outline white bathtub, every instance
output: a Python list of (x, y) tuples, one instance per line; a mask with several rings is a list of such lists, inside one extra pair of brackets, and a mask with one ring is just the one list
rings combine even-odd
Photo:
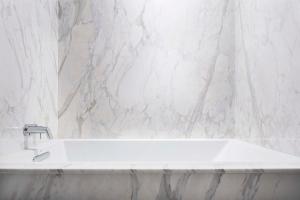
[(23, 150), (21, 144), (2, 140), (0, 143), (0, 169), (268, 169), (272, 170), (281, 169), (300, 169), (300, 158), (290, 155), (267, 149), (259, 146), (236, 140), (228, 139), (173, 139), (163, 140), (159, 139), (153, 140), (138, 140), (120, 139), (116, 140), (104, 139), (99, 140), (95, 139), (91, 140), (83, 139), (78, 140), (70, 139), (65, 140), (58, 140), (46, 141), (40, 146), (42, 149), (50, 151), (50, 157), (40, 162), (32, 162), (33, 152), (29, 150)]
[(300, 159), (296, 157), (235, 140), (220, 140), (213, 139), (181, 140), (54, 140), (49, 144), (46, 140), (43, 148), (50, 151), (50, 157), (41, 162), (32, 162), (33, 152), (21, 150), (20, 142), (0, 141), (0, 199), (91, 199), (154, 200), (166, 200), (221, 199), (254, 200), (279, 199), (300, 200)]

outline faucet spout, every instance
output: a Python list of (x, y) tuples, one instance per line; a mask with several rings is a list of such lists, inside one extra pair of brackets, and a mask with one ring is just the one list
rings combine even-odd
[(33, 134), (47, 134), (45, 135), (49, 138), (47, 139), (52, 139), (53, 137), (53, 136), (49, 128), (44, 126), (39, 126), (36, 124), (26, 124), (23, 129), (23, 133), (25, 137), (26, 136)]
[(29, 149), (28, 146), (28, 137), (31, 135), (36, 134), (40, 134), (40, 138), (44, 133), (46, 135), (48, 139), (53, 139), (53, 136), (49, 128), (44, 126), (39, 126), (36, 124), (25, 124), (23, 128), (24, 142), (24, 149)]

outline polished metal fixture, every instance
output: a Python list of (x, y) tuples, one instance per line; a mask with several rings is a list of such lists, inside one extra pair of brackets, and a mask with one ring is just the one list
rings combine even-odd
[(37, 149), (29, 147), (28, 142), (30, 136), (33, 135), (39, 134), (41, 139), (42, 137), (42, 135), (46, 135), (48, 139), (52, 139), (53, 137), (51, 132), (49, 128), (48, 127), (40, 126), (36, 125), (38, 124), (25, 124), (23, 128), (24, 142), (24, 149), (27, 150), (33, 150), (35, 155), (33, 158), (33, 161), (41, 161), (49, 157), (50, 156), (50, 152), (46, 151), (46, 152), (39, 153), (41, 152)]

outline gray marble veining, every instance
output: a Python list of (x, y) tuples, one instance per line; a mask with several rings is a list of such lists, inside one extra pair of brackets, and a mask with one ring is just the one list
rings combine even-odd
[(47, 125), (56, 133), (58, 125), (57, 114), (57, 80), (58, 78), (57, 73), (58, 57), (57, 32), (56, 1), (48, 0), (37, 1), (33, 0), (20, 1), (0, 0), (0, 61), (1, 59), (0, 68), (0, 137), (14, 137), (21, 136), (20, 131), (25, 123), (38, 123)]
[(300, 5), (298, 1), (282, 1), (278, 0), (248, 1), (240, 0), (236, 2), (236, 69), (235, 74), (236, 79), (235, 108), (235, 132), (237, 136), (246, 139), (251, 140), (267, 147), (299, 155), (299, 136), (300, 104), (298, 103), (300, 99), (299, 91), (300, 80), (297, 75), (300, 71), (300, 61), (299, 56), (300, 51), (299, 28), (299, 22), (300, 16), (298, 10)]
[(257, 143), (266, 147), (294, 154), (300, 155), (299, 141), (300, 107), (300, 80), (298, 76), (300, 70), (299, 1), (295, 0), (213, 0), (208, 2), (204, 0), (168, 0), (164, 1), (154, 0), (64, 0), (18, 1), (0, 0), (0, 57), (1, 61), (0, 88), (0, 137), (14, 137), (17, 128), (21, 127), (26, 123), (36, 123), (49, 126), (58, 137), (86, 138), (191, 138), (199, 137), (216, 138), (237, 138)]
[(186, 186), (191, 175), (192, 175), (192, 171), (188, 171), (180, 175), (177, 180), (175, 186), (175, 188), (171, 188), (172, 184), (171, 183), (172, 171), (170, 170), (166, 170), (163, 174), (161, 178), (160, 187), (157, 195), (156, 200), (162, 200), (166, 199), (175, 200), (182, 200)]
[(153, 0), (128, 2), (99, 0), (79, 1), (66, 0), (60, 2), (61, 11), (65, 14), (60, 15), (59, 24), (60, 39), (59, 44), (60, 65), (59, 82), (59, 127), (62, 137), (137, 137), (141, 138), (166, 137), (182, 137), (203, 136), (198, 133), (211, 137), (222, 137), (233, 133), (233, 113), (231, 107), (233, 99), (233, 92), (231, 88), (234, 80), (233, 75), (232, 31), (231, 26), (234, 20), (232, 12), (233, 1), (229, 0), (222, 1), (216, 0), (208, 2), (195, 0), (183, 1), (171, 1), (173, 6), (169, 8), (170, 2)]
[(60, 170), (19, 171), (9, 170), (1, 170), (0, 175), (0, 189), (1, 199), (103, 199), (120, 199), (124, 200), (129, 199), (134, 200), (138, 199), (149, 200), (176, 200), (215, 199), (230, 200), (234, 199), (239, 200), (254, 200), (281, 199), (298, 200), (300, 197), (299, 186), (300, 188), (300, 176), (299, 172), (288, 173), (283, 171), (277, 173), (258, 171), (238, 171), (234, 172), (218, 171), (213, 172), (197, 170), (157, 170), (153, 171), (141, 170), (97, 170), (89, 171), (82, 170), (78, 171)]
[(126, 1), (90, 0), (84, 1), (62, 0), (60, 4), (59, 27), (59, 99), (58, 104), (60, 137), (89, 138), (153, 138), (204, 137), (215, 138), (224, 137), (244, 139), (271, 148), (299, 155), (300, 96), (299, 91), (299, 53), (300, 49), (299, 36), (299, 4), (297, 0), (285, 1), (279, 0), (247, 1), (243, 0), (183, 1), (166, 1), (150, 0), (130, 2)]
[[(180, 137), (239, 138), (282, 151), (300, 155), (299, 141), (300, 109), (300, 27), (300, 2), (296, 0), (186, 0), (113, 0), (26, 0), (22, 1), (0, 0), (0, 137), (13, 137), (15, 131), (26, 123), (36, 123), (49, 126), (57, 137), (88, 138), (176, 138)], [(39, 170), (0, 170), (0, 199), (108, 199), (155, 200), (233, 199), (250, 200), (283, 199), (300, 200), (300, 172), (267, 172), (260, 170), (229, 172), (222, 170), (213, 171), (189, 170), (158, 170), (154, 171), (132, 170)]]
[(246, 175), (243, 181), (243, 186), (241, 192), (241, 199), (248, 200), (254, 199), (258, 189), (259, 189), (259, 181), (263, 172), (257, 172), (259, 173), (253, 172), (255, 173), (250, 173)]
[(209, 189), (206, 191), (205, 196), (205, 200), (212, 200), (214, 197), (219, 186), (221, 182), (221, 179), (224, 174), (225, 171), (223, 170), (219, 170), (219, 171), (214, 174), (213, 174), (212, 178), (210, 182)]

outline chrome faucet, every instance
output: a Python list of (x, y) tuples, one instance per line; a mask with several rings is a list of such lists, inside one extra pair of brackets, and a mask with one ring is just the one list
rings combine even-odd
[(45, 135), (49, 138), (47, 139), (52, 139), (53, 137), (51, 132), (49, 128), (48, 127), (40, 126), (36, 125), (38, 124), (25, 124), (24, 129), (23, 127), (24, 143), (24, 149), (28, 149), (28, 139), (30, 135), (35, 134), (40, 134), (40, 139), (42, 135), (43, 134), (47, 134)]
[(39, 153), (39, 150), (34, 148), (29, 148), (28, 142), (29, 136), (35, 134), (39, 134), (41, 139), (42, 135), (45, 135), (49, 138), (47, 139), (52, 139), (53, 137), (51, 132), (49, 128), (48, 127), (40, 126), (36, 125), (38, 124), (25, 124), (23, 128), (24, 142), (24, 149), (27, 150), (33, 150), (35, 155), (33, 158), (33, 161), (41, 161), (49, 157), (50, 153), (50, 152), (46, 151), (48, 152)]

